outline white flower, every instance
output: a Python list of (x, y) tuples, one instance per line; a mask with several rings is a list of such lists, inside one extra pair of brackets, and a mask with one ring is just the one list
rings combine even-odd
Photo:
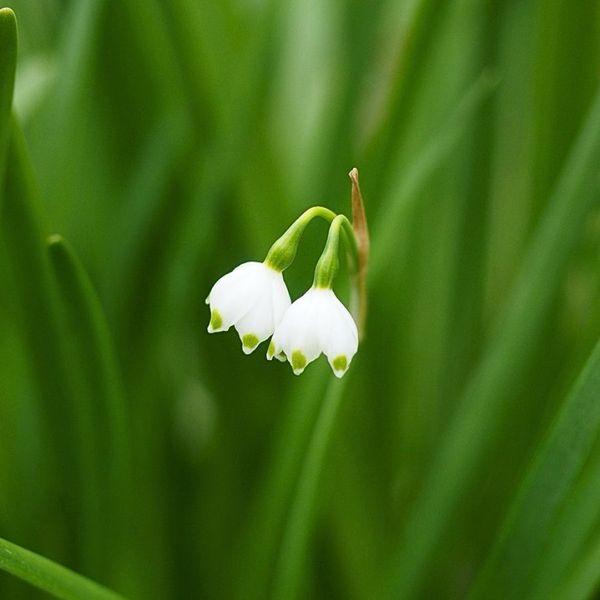
[(271, 336), (291, 303), (289, 294), (281, 272), (273, 269), (261, 262), (246, 262), (222, 277), (214, 285), (206, 301), (210, 305), (211, 317), (208, 327), (208, 333), (226, 331), (233, 325), (239, 333), (244, 353), (249, 354), (263, 341)]
[(281, 353), (285, 354), (296, 375), (302, 373), (306, 366), (323, 352), (326, 356), (336, 377), (342, 377), (348, 368), (352, 359), (358, 348), (358, 334), (356, 325), (351, 315), (330, 288), (313, 287), (290, 306), (276, 329), (268, 349), (267, 358), (279, 357)]

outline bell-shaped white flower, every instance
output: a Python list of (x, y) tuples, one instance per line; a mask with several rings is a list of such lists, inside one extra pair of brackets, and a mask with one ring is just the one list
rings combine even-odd
[(290, 363), (295, 374), (300, 375), (307, 365), (318, 357), (321, 353), (325, 354), (336, 377), (342, 377), (347, 370), (358, 347), (358, 334), (356, 325), (349, 312), (336, 296), (332, 289), (314, 286), (290, 306), (276, 329), (268, 349), (267, 358), (279, 357), (283, 353)]
[(208, 333), (227, 331), (233, 324), (241, 337), (243, 353), (249, 354), (263, 341), (272, 335), (291, 303), (290, 297), (281, 272), (261, 262), (246, 262), (222, 277), (214, 284), (206, 301), (210, 306), (211, 314)]

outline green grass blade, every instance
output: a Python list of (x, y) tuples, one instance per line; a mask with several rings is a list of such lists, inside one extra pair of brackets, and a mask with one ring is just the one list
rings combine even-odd
[(130, 526), (132, 493), (131, 488), (131, 452), (128, 440), (128, 417), (110, 334), (99, 299), (86, 272), (69, 244), (61, 236), (53, 235), (48, 240), (48, 251), (51, 265), (65, 312), (68, 328), (73, 338), (78, 364), (72, 366), (85, 380), (81, 401), (81, 419), (86, 415), (92, 418), (90, 433), (95, 439), (95, 457), (101, 459), (98, 466), (99, 486), (95, 493), (101, 497), (101, 507), (106, 512), (103, 517), (109, 525), (104, 529), (105, 547), (104, 560), (110, 559), (111, 565), (104, 566), (115, 568), (126, 558), (126, 532)]
[(12, 10), (8, 8), (1, 8), (0, 13), (0, 177), (2, 177), (11, 124), (11, 114), (14, 86), (17, 52), (17, 32), (16, 19)]
[(141, 58), (147, 62), (147, 68), (156, 81), (156, 88), (163, 96), (165, 106), (173, 106), (186, 107), (194, 104), (184, 97), (185, 82), (175, 56), (175, 51), (166, 26), (162, 12), (164, 10), (160, 2), (143, 0), (128, 0), (124, 4), (129, 12), (133, 28), (133, 33), (139, 40), (139, 44), (144, 50)]
[[(56, 300), (42, 243), (44, 236), (42, 222), (38, 208), (38, 191), (29, 161), (24, 139), (18, 126), (14, 122), (9, 141), (6, 176), (4, 182), (4, 197), (3, 218), (0, 222), (7, 252), (11, 276), (10, 286), (14, 286), (20, 307), (21, 326), (26, 346), (38, 410), (43, 416), (44, 444), (48, 444), (51, 438), (54, 444), (45, 446), (44, 460), (49, 462), (39, 479), (42, 488), (47, 477), (62, 481), (67, 465), (71, 466), (75, 459), (70, 450), (69, 429), (64, 427), (67, 420), (66, 382), (67, 376), (62, 358), (64, 354), (56, 311)], [(41, 502), (51, 504), (48, 498), (44, 499), (45, 490), (38, 489), (35, 495)], [(64, 467), (56, 472), (57, 460)]]
[(458, 106), (448, 118), (436, 137), (421, 151), (410, 165), (392, 182), (389, 193), (384, 197), (378, 212), (378, 216), (372, 227), (372, 247), (369, 268), (369, 280), (376, 283), (382, 279), (390, 255), (396, 252), (398, 247), (398, 231), (405, 216), (418, 197), (418, 192), (438, 168), (450, 157), (484, 100), (489, 97), (497, 85), (496, 81), (488, 72), (484, 72), (467, 91)]
[(600, 430), (600, 404), (597, 400), (600, 393), (600, 344), (598, 344), (563, 406), (533, 462), (503, 526), (497, 543), (480, 577), (473, 594), (472, 598), (521, 598), (526, 597), (528, 579), (544, 544), (552, 535), (552, 523), (589, 455), (594, 442)]
[(56, 136), (59, 141), (53, 152), (47, 154), (43, 163), (50, 185), (49, 189), (51, 194), (62, 194), (66, 167), (77, 148), (75, 143), (77, 132), (73, 130), (79, 125), (82, 97), (86, 94), (92, 63), (97, 46), (99, 34), (99, 24), (107, 5), (99, 0), (84, 0), (71, 6), (68, 17), (65, 18), (65, 40), (61, 58), (64, 64), (60, 75), (57, 79), (55, 92), (50, 101), (52, 117), (48, 127), (48, 135)]
[[(147, 261), (147, 256), (165, 226), (161, 216), (169, 212), (171, 200), (167, 193), (169, 184), (178, 164), (183, 160), (189, 144), (186, 132), (190, 126), (189, 119), (180, 113), (171, 113), (156, 125), (149, 135), (149, 140), (138, 161), (132, 168), (132, 174), (111, 233), (112, 242), (107, 250), (108, 259), (104, 267), (103, 279), (107, 305), (114, 308), (111, 315), (115, 328), (123, 338), (127, 332), (139, 334), (138, 321), (144, 314), (139, 305), (139, 295), (145, 278), (154, 277), (157, 264)], [(128, 328), (136, 330), (128, 332)]]
[(506, 407), (507, 391), (526, 365), (563, 277), (567, 262), (580, 235), (590, 211), (597, 201), (597, 166), (600, 160), (600, 96), (599, 92), (556, 186), (543, 219), (535, 235), (503, 319), (499, 323), (487, 352), (469, 384), (426, 478), (421, 494), (408, 517), (392, 567), (389, 591), (392, 597), (413, 598), (425, 580), (440, 538), (459, 506), (462, 497), (498, 435), (497, 418)]
[(0, 538), (0, 569), (5, 571), (62, 600), (123, 600), (121, 596), (82, 576), (48, 559), (5, 540)]
[(447, 14), (450, 3), (444, 0), (419, 0), (410, 5), (410, 15), (405, 29), (402, 33), (402, 43), (399, 47), (391, 89), (380, 119), (367, 152), (368, 162), (364, 170), (371, 177), (374, 184), (380, 185), (389, 169), (394, 147), (396, 147), (396, 140), (402, 137), (412, 114), (420, 83), (425, 74), (421, 68), (421, 60), (428, 55)]
[(274, 460), (270, 464), (255, 505), (251, 510), (248, 529), (244, 533), (240, 559), (241, 568), (234, 584), (233, 597), (243, 597), (253, 600), (264, 598), (270, 586), (269, 582), (278, 552), (280, 539), (289, 506), (293, 503), (292, 494), (300, 472), (302, 460), (316, 418), (323, 393), (322, 371), (306, 374), (306, 379), (298, 383), (295, 393), (289, 395), (289, 411), (285, 416), (275, 444)]
[(295, 491), (286, 521), (277, 563), (274, 572), (274, 579), (271, 597), (277, 600), (292, 600), (298, 597), (308, 545), (312, 535), (314, 515), (317, 507), (319, 483), (323, 472), (328, 448), (332, 437), (337, 415), (344, 395), (344, 390), (349, 380), (349, 375), (343, 381), (331, 379), (321, 405), (308, 445)]

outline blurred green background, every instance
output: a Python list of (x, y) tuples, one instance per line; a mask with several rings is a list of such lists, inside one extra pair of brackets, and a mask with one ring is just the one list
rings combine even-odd
[[(600, 3), (589, 0), (120, 0), (14, 0), (20, 39), (11, 125), (6, 102), (0, 120), (0, 163), (4, 174), (0, 208), (0, 535), (133, 599), (579, 599), (597, 597), (600, 568), (600, 359), (592, 350), (600, 334)], [(345, 379), (337, 382), (322, 358), (297, 379), (288, 366), (265, 361), (266, 345), (246, 358), (235, 333), (208, 336), (205, 298), (215, 280), (244, 260), (262, 260), (271, 244), (303, 210), (317, 203), (350, 214), (349, 168), (358, 166), (371, 234), (368, 333)], [(286, 278), (293, 298), (307, 289), (327, 231), (323, 223), (310, 226)], [(49, 598), (11, 575), (1, 573), (0, 599)], [(10, 64), (10, 44), (0, 34), (0, 64)], [(0, 549), (0, 567), (11, 572), (11, 554)], [(2, 66), (0, 83), (6, 91), (11, 79)], [(347, 298), (344, 274), (339, 276), (340, 296)], [(78, 591), (61, 597), (96, 598)]]

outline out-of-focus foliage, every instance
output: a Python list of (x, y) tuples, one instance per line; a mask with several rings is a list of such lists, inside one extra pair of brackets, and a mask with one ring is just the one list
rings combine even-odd
[[(597, 1), (537, 0), (169, 0), (13, 0), (19, 36), (13, 120), (8, 111), (11, 89), (10, 31), (0, 19), (0, 536), (136, 600), (205, 598), (242, 599), (581, 599), (593, 597), (600, 582), (600, 451), (598, 338), (600, 321), (600, 6)], [(234, 333), (208, 336), (205, 298), (214, 280), (245, 260), (262, 260), (270, 245), (302, 210), (318, 203), (349, 214), (350, 188), (347, 172), (358, 166), (372, 239), (367, 335), (346, 377), (338, 382), (321, 359), (296, 379), (287, 365), (265, 361), (266, 346), (246, 358)], [(286, 278), (293, 298), (308, 288), (327, 229), (312, 225)], [(46, 563), (25, 553), (17, 569), (6, 561), (13, 547), (0, 545), (0, 567), (58, 594), (35, 578)], [(9, 574), (0, 574), (0, 598), (17, 599), (49, 597)], [(48, 568), (68, 588), (68, 574)], [(342, 272), (338, 292), (347, 296)]]

